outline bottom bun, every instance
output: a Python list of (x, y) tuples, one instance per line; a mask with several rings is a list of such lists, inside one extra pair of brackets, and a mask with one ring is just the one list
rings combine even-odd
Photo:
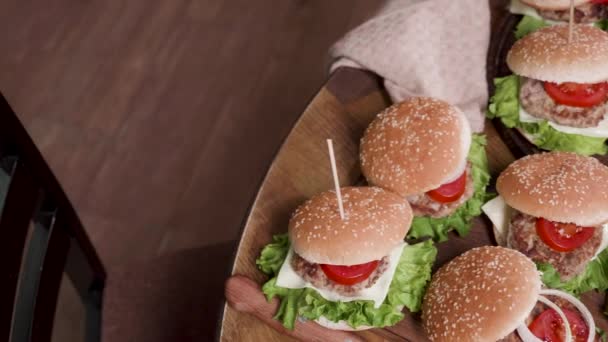
[(334, 322), (329, 320), (323, 316), (322, 316), (317, 319), (314, 321), (318, 324), (326, 328), (333, 330), (352, 331), (356, 331), (367, 330), (372, 328), (374, 327), (366, 326), (360, 326), (357, 328), (353, 328), (345, 322), (347, 321), (342, 320), (338, 322)]
[(499, 246), (506, 247), (507, 247), (507, 232), (504, 233), (506, 234), (501, 234), (498, 230), (495, 225), (492, 225), (492, 228), (495, 240)]
[[(313, 320), (318, 324), (324, 327), (332, 330), (353, 331), (358, 331), (367, 330), (375, 327), (369, 326), (360, 326), (356, 328), (351, 327), (346, 321), (342, 320), (338, 322), (334, 322), (329, 320), (323, 316), (320, 316), (317, 320)], [(398, 312), (401, 312), (403, 310), (403, 306), (399, 306), (397, 309)]]
[(534, 143), (535, 137), (533, 134), (531, 134), (520, 128), (516, 127), (515, 129), (527, 140), (532, 144), (535, 146), (536, 146), (535, 141)]

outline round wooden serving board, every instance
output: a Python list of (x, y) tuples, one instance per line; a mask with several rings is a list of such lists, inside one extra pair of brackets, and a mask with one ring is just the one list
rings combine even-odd
[[(339, 174), (342, 185), (356, 184), (361, 181), (358, 157), (359, 141), (364, 130), (378, 112), (390, 105), (390, 101), (378, 78), (371, 73), (349, 68), (342, 68), (334, 72), (326, 84), (313, 99), (281, 147), (262, 184), (246, 221), (236, 256), (232, 274), (245, 276), (230, 279), (227, 284), (227, 297), (230, 304), (225, 306), (221, 322), (220, 341), (288, 341), (294, 339), (309, 341), (391, 341), (396, 340), (425, 341), (418, 315), (407, 314), (405, 319), (393, 327), (353, 333), (336, 332), (321, 328), (312, 322), (296, 322), (296, 331), (287, 331), (271, 318), (278, 303), (266, 303), (261, 295), (260, 286), (268, 279), (256, 267), (255, 261), (263, 247), (271, 241), (273, 235), (286, 232), (290, 215), (297, 206), (310, 197), (333, 187), (325, 139), (333, 138)], [(452, 234), (449, 241), (437, 245), (439, 253), (435, 269), (456, 256), (473, 247), (495, 243), (492, 236), (490, 223), (483, 217), (476, 219), (471, 233), (464, 239)], [(487, 122), (485, 132), (488, 141), (487, 152), (491, 174), (495, 176), (514, 159), (513, 154), (503, 142), (491, 123)], [(600, 327), (607, 329), (608, 325), (601, 313), (604, 295), (599, 293), (589, 293), (584, 296), (584, 301), (593, 313)], [(494, 11), (492, 20), (503, 20), (506, 16)], [(487, 73), (494, 75), (490, 66)]]

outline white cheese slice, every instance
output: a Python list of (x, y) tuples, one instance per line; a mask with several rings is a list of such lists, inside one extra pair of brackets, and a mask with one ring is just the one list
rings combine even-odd
[(530, 123), (536, 123), (541, 122), (546, 120), (535, 117), (530, 114), (520, 105), (519, 108), (519, 119), (521, 122)]
[(311, 288), (315, 290), (324, 298), (330, 301), (337, 301), (348, 302), (358, 300), (370, 300), (374, 302), (374, 306), (377, 308), (383, 303), (386, 297), (404, 247), (407, 245), (404, 242), (390, 252), (388, 259), (388, 266), (386, 270), (375, 283), (374, 285), (368, 288), (361, 290), (356, 296), (350, 297), (343, 296), (330, 290), (316, 288), (313, 285), (302, 278), (295, 272), (291, 265), (291, 260), (293, 256), (293, 250), (290, 248), (287, 256), (279, 272), (277, 280), (277, 286), (296, 289), (301, 288)]
[(602, 227), (603, 232), (602, 237), (602, 241), (594, 257), (594, 258), (603, 251), (607, 246), (608, 248), (608, 224), (604, 224)]
[(511, 0), (510, 7), (509, 5), (509, 10), (511, 13), (530, 16), (539, 19), (543, 19), (538, 13), (538, 11), (534, 8), (523, 3), (519, 0)]
[[(582, 135), (592, 137), (597, 137), (604, 138), (608, 137), (608, 118), (605, 117), (598, 125), (597, 127), (581, 128), (571, 127), (562, 125), (549, 121), (548, 120), (549, 125), (558, 131), (565, 133)], [(520, 122), (535, 123), (545, 121), (544, 119), (537, 118), (528, 113), (520, 105), (519, 118)]]
[[(500, 235), (496, 237), (499, 244), (505, 246), (505, 244), (500, 241), (501, 237), (504, 237), (506, 243), (506, 238), (508, 231), (509, 224), (512, 213), (512, 209), (507, 205), (501, 196), (498, 196), (482, 206), (482, 211), (486, 214), (493, 224), (495, 232)], [(604, 224), (602, 227), (602, 240), (600, 246), (599, 246), (593, 259), (607, 247), (608, 247), (608, 224)]]
[(506, 204), (501, 196), (497, 196), (497, 197), (486, 203), (482, 206), (482, 211), (486, 214), (493, 224), (495, 232), (495, 237), (499, 245), (506, 246), (507, 238), (507, 234), (511, 215), (511, 211), (510, 207)]

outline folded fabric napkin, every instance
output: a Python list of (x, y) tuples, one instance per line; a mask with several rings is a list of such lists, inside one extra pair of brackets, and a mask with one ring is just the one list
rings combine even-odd
[(485, 108), (487, 104), (486, 57), (490, 35), (490, 14), (488, 1), (472, 0), (389, 0), (376, 16), (350, 32), (334, 45), (331, 50), (331, 55), (334, 59), (331, 71), (341, 66), (348, 66), (366, 69), (374, 72), (384, 78), (385, 86), (394, 102), (414, 96), (431, 96), (445, 100), (457, 106), (466, 113), (474, 132), (483, 130)]

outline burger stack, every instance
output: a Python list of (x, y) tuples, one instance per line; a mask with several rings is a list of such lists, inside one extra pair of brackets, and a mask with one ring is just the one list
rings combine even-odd
[(607, 154), (608, 122), (604, 117), (608, 111), (608, 58), (608, 32), (589, 26), (580, 24), (573, 27), (572, 41), (568, 43), (569, 35), (568, 25), (558, 25), (541, 29), (517, 41), (507, 55), (507, 64), (514, 74), (509, 76), (495, 79), (495, 92), (490, 101), (488, 118), (500, 120), (506, 127), (516, 129), (533, 144), (542, 149), (574, 152), (582, 155)]
[[(570, 18), (570, 0), (511, 0), (509, 8), (511, 13), (518, 14), (523, 16), (516, 29), (515, 35), (518, 39), (541, 28), (549, 26), (563, 24), (569, 22)], [(602, 0), (574, 0), (573, 22), (597, 27), (604, 30), (608, 30), (608, 1)]]

